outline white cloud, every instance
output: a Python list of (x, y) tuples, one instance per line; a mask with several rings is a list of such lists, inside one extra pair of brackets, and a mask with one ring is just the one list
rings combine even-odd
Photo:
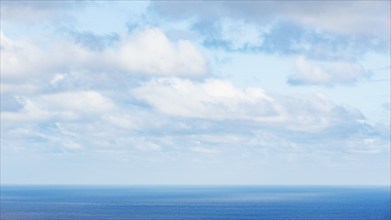
[(311, 96), (306, 97), (284, 96), (269, 93), (260, 88), (252, 87), (242, 89), (234, 87), (231, 83), (221, 80), (210, 79), (200, 83), (174, 78), (153, 80), (133, 90), (133, 95), (149, 104), (160, 111), (168, 115), (179, 117), (204, 119), (220, 121), (225, 120), (243, 120), (253, 122), (261, 125), (281, 128), (291, 130), (315, 132), (345, 123), (360, 123), (363, 118), (359, 111), (351, 108), (336, 105), (323, 95)]
[[(221, 120), (226, 119), (239, 110), (240, 104), (244, 102), (262, 104), (265, 102), (269, 102), (269, 98), (264, 94), (262, 90), (249, 88), (248, 90), (242, 91), (232, 86), (229, 82), (218, 80), (209, 80), (204, 83), (195, 83), (189, 80), (181, 80), (177, 78), (171, 78), (169, 79), (159, 79), (153, 80), (140, 87), (133, 90), (135, 97), (142, 99), (153, 105), (161, 111), (167, 114), (185, 117), (206, 118)], [(273, 110), (269, 109), (263, 110), (267, 114), (266, 110)]]
[(95, 70), (93, 63), (99, 63), (98, 55), (79, 46), (70, 42), (58, 39), (57, 40), (43, 37), (45, 44), (40, 47), (39, 44), (25, 39), (16, 41), (9, 38), (2, 33), (1, 34), (1, 63), (2, 83), (5, 82), (18, 84), (21, 82), (31, 81), (32, 83), (36, 83), (44, 81), (49, 81), (47, 83), (60, 72), (78, 71), (84, 71), (90, 69)]
[(170, 41), (164, 33), (157, 28), (136, 29), (131, 33), (122, 35), (119, 40), (118, 44), (100, 51), (94, 51), (72, 42), (59, 39), (45, 39), (45, 46), (26, 40), (17, 41), (10, 39), (1, 32), (1, 70), (3, 83), (7, 82), (10, 83), (31, 80), (35, 82), (40, 81), (50, 82), (54, 83), (60, 80), (58, 73), (77, 72), (126, 72), (132, 74), (156, 75), (188, 77), (193, 77), (203, 75), (207, 73), (207, 63), (204, 57), (190, 41), (186, 40), (179, 40), (175, 42)]
[(65, 76), (64, 74), (56, 74), (52, 79), (50, 82), (50, 83), (52, 86), (56, 86), (60, 81), (64, 80)]
[(19, 98), (19, 102), (23, 105), (23, 107), (20, 111), (16, 112), (1, 112), (1, 120), (6, 123), (13, 122), (19, 123), (20, 122), (24, 122), (39, 121), (48, 120), (52, 115), (52, 113), (42, 108), (36, 103), (30, 100), (26, 99)]
[(3, 79), (11, 79), (21, 77), (27, 72), (30, 74), (42, 71), (40, 65), (39, 68), (36, 64), (42, 61), (43, 53), (37, 48), (33, 45), (29, 43), (15, 41), (5, 36), (3, 32), (0, 32), (1, 42), (1, 72)]
[(82, 115), (85, 118), (91, 117), (94, 114), (98, 114), (107, 113), (115, 109), (116, 105), (109, 99), (95, 91), (75, 91), (73, 92), (64, 92), (53, 94), (38, 96), (31, 99), (20, 97), (18, 99), (23, 106), (21, 110), (16, 112), (2, 112), (2, 119), (6, 122), (24, 122), (35, 121), (62, 120), (69, 121), (81, 119)]
[(39, 102), (48, 107), (49, 109), (61, 111), (63, 110), (68, 111), (72, 111), (91, 114), (92, 113), (101, 113), (108, 112), (115, 109), (115, 104), (110, 100), (99, 93), (95, 91), (73, 91), (71, 92), (64, 92), (53, 94), (45, 95), (39, 98)]
[(330, 85), (347, 83), (351, 83), (361, 78), (369, 77), (370, 73), (363, 68), (363, 66), (355, 62), (335, 61), (315, 61), (311, 62), (303, 57), (298, 57), (296, 61), (295, 75), (291, 76), (288, 82), (292, 84), (301, 84), (324, 85)]
[(125, 70), (127, 70), (138, 73), (143, 73), (153, 75), (158, 75), (193, 76), (203, 75), (207, 73), (207, 62), (194, 45), (190, 41), (184, 40), (180, 40), (177, 42), (171, 42), (163, 32), (157, 28), (148, 28), (146, 29), (133, 31), (130, 35), (123, 36), (119, 48), (111, 48), (106, 55), (106, 59), (110, 60), (111, 63), (117, 64)]

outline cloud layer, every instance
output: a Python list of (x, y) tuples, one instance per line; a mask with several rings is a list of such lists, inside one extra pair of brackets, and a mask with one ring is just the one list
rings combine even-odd
[(305, 26), (309, 26), (343, 34), (370, 34), (381, 35), (386, 38), (389, 31), (390, 22), (389, 19), (390, 13), (389, 11), (390, 3), (385, 1), (373, 2), (296, 2), (286, 2), (262, 1), (256, 2), (252, 1), (244, 2), (227, 2), (225, 3), (212, 1), (200, 3), (198, 2), (155, 2), (154, 7), (162, 14), (170, 17), (181, 18), (195, 17), (199, 19), (214, 20), (223, 17), (229, 17), (229, 18), (250, 20), (262, 24), (270, 23), (274, 21), (291, 21)]
[(214, 120), (220, 121), (225, 120), (242, 120), (254, 122), (264, 126), (279, 127), (288, 129), (312, 132), (323, 130), (340, 124), (351, 123), (351, 126), (355, 126), (365, 119), (359, 111), (354, 109), (336, 105), (325, 97), (321, 95), (310, 97), (304, 97), (284, 96), (267, 92), (260, 88), (250, 88), (240, 89), (235, 87), (227, 81), (210, 79), (202, 83), (195, 83), (191, 81), (174, 78), (151, 81), (133, 90), (134, 96), (146, 102), (163, 113), (177, 117), (185, 117)]
[(128, 1), (110, 2), (41, 2), (1, 1), (1, 143), (2, 179), (7, 183), (47, 183), (172, 184), (236, 184), (289, 184), (330, 183), (334, 184), (373, 183), (387, 184), (390, 147), (389, 74), (389, 2), (382, 1), (370, 2), (302, 2), (255, 1), (143, 2)]
[[(289, 84), (300, 85), (329, 85), (352, 83), (370, 75), (362, 66), (361, 61), (367, 54), (376, 53), (388, 54), (390, 46), (390, 3), (385, 1), (371, 2), (295, 2), (254, 1), (244, 2), (230, 2), (224, 3), (212, 1), (213, 2), (168, 2), (154, 2), (152, 6), (162, 15), (173, 20), (187, 21), (192, 24), (192, 30), (198, 32), (206, 47), (213, 49), (223, 49), (230, 52), (238, 52), (287, 55), (303, 57), (297, 62), (295, 75), (289, 79)], [(331, 64), (330, 68), (324, 67)]]

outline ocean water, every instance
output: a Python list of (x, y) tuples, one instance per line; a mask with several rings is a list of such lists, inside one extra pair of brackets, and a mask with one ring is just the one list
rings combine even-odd
[(205, 219), (212, 220), (217, 219), (226, 220), (255, 219), (253, 220), (294, 219), (301, 220), (312, 219), (336, 220), (340, 219), (363, 220), (390, 219), (390, 187), (304, 187), (294, 186), (290, 187), (282, 186), (148, 186), (131, 186), (127, 187), (95, 186), (1, 186), (1, 220), (57, 220), (76, 219), (89, 220), (112, 219), (126, 219), (165, 220), (186, 219), (193, 220)]

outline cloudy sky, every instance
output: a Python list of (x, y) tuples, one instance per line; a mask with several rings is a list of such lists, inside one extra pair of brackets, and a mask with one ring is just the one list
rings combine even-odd
[(157, 1), (82, 2), (60, 1), (1, 1), (1, 183), (6, 184), (348, 184), (390, 184), (390, 1), (226, 1), (195, 2)]

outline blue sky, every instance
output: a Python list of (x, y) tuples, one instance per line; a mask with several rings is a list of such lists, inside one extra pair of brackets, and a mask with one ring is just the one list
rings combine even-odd
[(1, 184), (322, 184), (347, 184), (351, 185), (390, 184), (390, 1), (230, 1), (224, 2), (128, 1), (92, 2), (53, 1), (1, 1)]

